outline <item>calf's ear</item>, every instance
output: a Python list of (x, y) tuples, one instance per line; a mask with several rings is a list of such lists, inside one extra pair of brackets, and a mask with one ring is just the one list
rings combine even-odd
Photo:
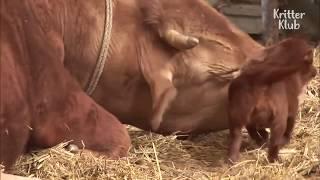
[(313, 60), (314, 50), (311, 49), (307, 51), (304, 57), (305, 60), (313, 62)]
[(161, 37), (170, 45), (175, 48), (179, 50), (184, 50), (193, 48), (199, 44), (199, 39), (195, 37), (186, 35), (179, 32), (175, 30), (171, 29), (166, 29), (163, 34), (160, 34)]

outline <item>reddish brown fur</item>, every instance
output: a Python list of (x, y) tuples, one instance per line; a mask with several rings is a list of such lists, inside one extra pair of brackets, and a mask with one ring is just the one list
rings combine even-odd
[(295, 117), (298, 109), (298, 97), (304, 87), (316, 74), (316, 70), (312, 64), (312, 51), (304, 41), (296, 39), (288, 39), (277, 44), (265, 50), (264, 61), (253, 61), (243, 68), (242, 72), (239, 77), (233, 80), (229, 88), (229, 120), (230, 136), (229, 159), (233, 162), (238, 160), (241, 143), (241, 128), (246, 127), (250, 136), (260, 145), (264, 144), (268, 138), (268, 133), (264, 128), (271, 128), (271, 134), (269, 148), (269, 161), (272, 162), (278, 158), (278, 152), (281, 147), (289, 142), (295, 121)]
[[(0, 57), (1, 61), (0, 80), (1, 99), (0, 130), (0, 162), (8, 170), (22, 153), (30, 149), (51, 147), (63, 141), (73, 140), (73, 143), (79, 146), (114, 158), (126, 155), (130, 144), (130, 140), (126, 129), (117, 118), (101, 107), (85, 94), (80, 86), (63, 65), (65, 53), (63, 33), (55, 15), (59, 9), (46, 1), (39, 1), (1, 0), (0, 21)], [(31, 12), (35, 9), (44, 16), (37, 16)], [(46, 23), (38, 18), (42, 18), (51, 23)]]

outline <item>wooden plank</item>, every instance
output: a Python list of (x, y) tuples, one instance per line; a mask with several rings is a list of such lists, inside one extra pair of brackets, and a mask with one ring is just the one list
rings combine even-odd
[(279, 33), (278, 24), (276, 20), (274, 19), (273, 14), (273, 10), (277, 8), (279, 3), (278, 4), (278, 0), (263, 0), (261, 1), (262, 13), (262, 19), (263, 35), (264, 41), (266, 45), (270, 45), (278, 41), (279, 37)]
[(261, 2), (261, 0), (231, 0), (232, 3), (238, 3), (253, 4), (260, 4)]
[(242, 30), (250, 34), (261, 34), (263, 31), (262, 21), (261, 18), (254, 17), (242, 16), (228, 16), (229, 19), (238, 27)]
[(237, 15), (248, 16), (261, 17), (261, 9), (260, 5), (256, 5), (240, 4), (231, 4), (233, 5), (223, 7), (221, 10), (225, 15)]
[(208, 0), (208, 1), (211, 5), (215, 5), (215, 4), (219, 3), (220, 0)]
[(222, 2), (225, 2), (227, 4), (253, 4), (260, 5), (261, 1), (260, 3), (261, 0), (230, 0), (232, 1), (228, 0), (206, 0), (212, 5)]

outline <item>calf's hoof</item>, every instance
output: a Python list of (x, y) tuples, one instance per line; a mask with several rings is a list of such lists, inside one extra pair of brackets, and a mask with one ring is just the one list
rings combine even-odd
[(232, 165), (238, 162), (239, 158), (239, 155), (233, 154), (235, 155), (229, 155), (227, 159), (226, 158), (226, 162), (229, 164), (233, 164)]
[(278, 156), (268, 156), (268, 159), (269, 163), (274, 163), (279, 160)]

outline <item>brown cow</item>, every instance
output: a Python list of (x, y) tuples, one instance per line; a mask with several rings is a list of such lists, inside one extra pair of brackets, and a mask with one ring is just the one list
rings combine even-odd
[(63, 141), (73, 140), (76, 145), (108, 156), (113, 158), (125, 156), (130, 145), (130, 139), (125, 127), (120, 123), (118, 119), (98, 105), (89, 97), (83, 91), (77, 82), (64, 67), (63, 63), (65, 54), (65, 50), (61, 28), (56, 18), (60, 9), (46, 1), (39, 1), (1, 0), (0, 21), (0, 57), (1, 61), (0, 80), (1, 99), (0, 114), (0, 163), (4, 165), (7, 170), (14, 163), (18, 156), (27, 150), (37, 148), (45, 148), (53, 146)]
[(295, 123), (295, 119), (298, 108), (298, 97), (304, 87), (316, 74), (316, 70), (312, 64), (312, 50), (305, 41), (297, 39), (288, 39), (276, 45), (266, 49), (262, 57), (263, 61), (252, 61), (242, 69), (241, 75), (232, 81), (229, 88), (229, 116), (230, 136), (229, 159), (233, 162), (237, 161), (239, 157), (239, 152), (241, 144), (241, 129), (245, 127), (251, 137), (255, 140), (258, 145), (264, 144), (268, 138), (268, 133), (264, 128), (271, 128), (271, 133), (268, 158), (271, 163), (278, 158), (278, 152), (281, 147), (289, 142), (292, 131)]

